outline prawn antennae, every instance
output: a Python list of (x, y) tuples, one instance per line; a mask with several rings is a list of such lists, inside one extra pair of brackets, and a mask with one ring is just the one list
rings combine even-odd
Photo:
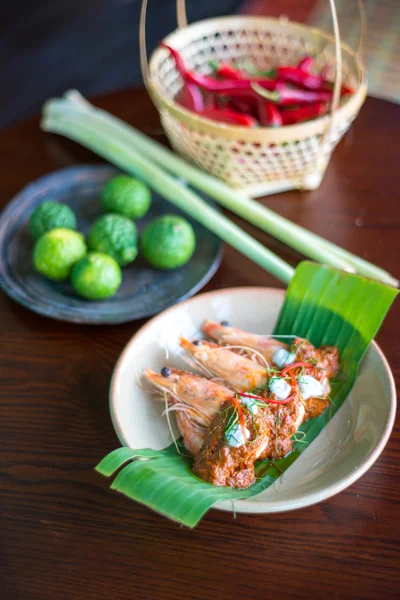
[(166, 412), (179, 411), (185, 412), (188, 416), (192, 415), (192, 416), (197, 422), (203, 426), (203, 423), (207, 422), (205, 416), (204, 418), (200, 411), (188, 405), (187, 403), (179, 401), (179, 399), (174, 396), (174, 399), (177, 401), (171, 406), (169, 406), (163, 414)]
[(205, 367), (195, 359), (187, 356), (185, 355), (181, 355), (182, 360), (193, 369), (198, 371), (200, 372), (207, 377), (212, 377), (213, 373)]
[(168, 396), (167, 392), (164, 392), (164, 399), (166, 408), (164, 412), (166, 413), (166, 417), (170, 433), (171, 433), (172, 439), (177, 451), (179, 455), (183, 456), (183, 454), (181, 453), (177, 443), (177, 441), (174, 434), (169, 417), (168, 406)]
[(251, 353), (252, 356), (256, 355), (262, 362), (266, 367), (268, 369), (270, 369), (270, 365), (265, 357), (258, 351), (252, 348), (246, 346), (236, 345), (227, 345), (229, 346), (224, 346), (220, 348), (215, 348), (215, 350), (226, 349), (239, 349), (244, 350), (249, 353)]

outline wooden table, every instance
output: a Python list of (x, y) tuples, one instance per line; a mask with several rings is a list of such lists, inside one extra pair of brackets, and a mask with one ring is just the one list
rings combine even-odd
[[(237, 515), (211, 510), (195, 530), (188, 530), (109, 490), (109, 482), (92, 468), (107, 453), (118, 445), (108, 411), (108, 389), (113, 366), (123, 347), (142, 322), (108, 327), (80, 326), (43, 319), (0, 294), (1, 425), (2, 459), (1, 526), (3, 538), (0, 595), (5, 600), (146, 600), (214, 600), (286, 598), (394, 598), (400, 595), (400, 432), (398, 425), (381, 457), (363, 478), (336, 497), (299, 511), (268, 516)], [(284, 193), (265, 200), (268, 206), (400, 276), (400, 186), (397, 150), (400, 136), (400, 106), (369, 99), (351, 130), (336, 150), (321, 188), (313, 193)], [(0, 196), (2, 205), (31, 180), (58, 168), (97, 159), (77, 146), (62, 139), (40, 133), (37, 120), (29, 121), (0, 134)], [(117, 93), (101, 99), (98, 103), (150, 134), (160, 135), (158, 117), (143, 91)], [(227, 247), (223, 264), (206, 288), (210, 289), (255, 284), (278, 285), (274, 279), (233, 250)], [(396, 304), (377, 338), (398, 378), (400, 374), (400, 322)], [(242, 226), (294, 265), (301, 257), (238, 219)]]

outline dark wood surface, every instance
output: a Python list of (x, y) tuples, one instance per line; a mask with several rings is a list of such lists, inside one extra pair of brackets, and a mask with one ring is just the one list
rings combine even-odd
[[(211, 510), (195, 530), (188, 530), (108, 489), (109, 482), (94, 472), (95, 463), (119, 444), (109, 417), (108, 390), (113, 367), (120, 351), (142, 323), (105, 327), (77, 326), (48, 320), (32, 313), (0, 294), (1, 500), (1, 571), (0, 597), (9, 600), (177, 600), (300, 598), (378, 599), (400, 597), (400, 431), (397, 424), (386, 449), (368, 473), (343, 493), (315, 506), (289, 513), (266, 516), (228, 514)], [(400, 192), (397, 149), (400, 136), (400, 106), (369, 99), (355, 123), (336, 151), (320, 189), (311, 193), (288, 192), (265, 200), (268, 206), (351, 250), (383, 266), (399, 278)], [(40, 132), (37, 120), (30, 120), (0, 135), (0, 201), (3, 206), (23, 185), (45, 173), (69, 165), (97, 159), (72, 143)], [(143, 90), (109, 95), (98, 102), (148, 133), (159, 134), (158, 118)], [(221, 267), (206, 288), (210, 289), (244, 285), (280, 285), (277, 281), (228, 247)], [(400, 369), (400, 324), (397, 302), (377, 337), (399, 381)], [(295, 265), (300, 256), (238, 220), (251, 233)]]

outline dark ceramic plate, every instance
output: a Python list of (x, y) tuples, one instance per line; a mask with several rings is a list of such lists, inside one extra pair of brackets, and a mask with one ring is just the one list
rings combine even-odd
[[(0, 286), (7, 295), (33, 311), (55, 319), (80, 323), (107, 324), (125, 322), (150, 316), (177, 302), (192, 296), (206, 284), (219, 267), (222, 256), (222, 245), (219, 239), (198, 223), (191, 221), (196, 233), (197, 244), (195, 253), (187, 265), (174, 271), (164, 272), (149, 267), (140, 255), (135, 262), (123, 269), (123, 282), (117, 294), (111, 299), (99, 302), (86, 301), (76, 296), (69, 282), (53, 283), (35, 272), (32, 265), (32, 251), (34, 243), (28, 228), (29, 216), (38, 204), (50, 199), (67, 203), (76, 213), (80, 230), (87, 235), (93, 221), (102, 213), (100, 194), (102, 188), (110, 177), (119, 171), (107, 165), (73, 167), (54, 172), (35, 181), (22, 190), (7, 206), (0, 217)], [(167, 213), (184, 214), (154, 193), (152, 206), (148, 214), (137, 223), (140, 232), (152, 218)]]

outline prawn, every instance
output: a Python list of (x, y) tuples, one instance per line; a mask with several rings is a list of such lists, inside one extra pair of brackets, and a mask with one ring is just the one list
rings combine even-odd
[(199, 425), (208, 427), (222, 403), (228, 398), (233, 396), (232, 392), (221, 384), (188, 372), (176, 369), (168, 368), (165, 375), (159, 374), (148, 368), (144, 374), (148, 381), (150, 382), (162, 392), (167, 392), (175, 401), (172, 410), (185, 412), (190, 415)]
[(201, 426), (191, 419), (187, 413), (183, 411), (176, 412), (176, 419), (179, 430), (183, 438), (183, 442), (185, 447), (192, 456), (196, 456), (200, 451), (203, 445), (207, 430), (206, 428)]
[(288, 345), (275, 339), (272, 336), (255, 334), (243, 330), (220, 324), (216, 322), (206, 319), (202, 326), (202, 331), (219, 344), (223, 346), (242, 346), (251, 348), (257, 351), (270, 362), (275, 351), (282, 348), (288, 350)]
[(222, 379), (236, 392), (247, 391), (251, 390), (257, 386), (264, 385), (267, 381), (267, 373), (265, 368), (258, 363), (236, 353), (227, 348), (211, 343), (204, 341), (200, 341), (195, 344), (182, 337), (180, 337), (180, 344), (185, 351), (193, 360), (199, 368), (207, 373)]

